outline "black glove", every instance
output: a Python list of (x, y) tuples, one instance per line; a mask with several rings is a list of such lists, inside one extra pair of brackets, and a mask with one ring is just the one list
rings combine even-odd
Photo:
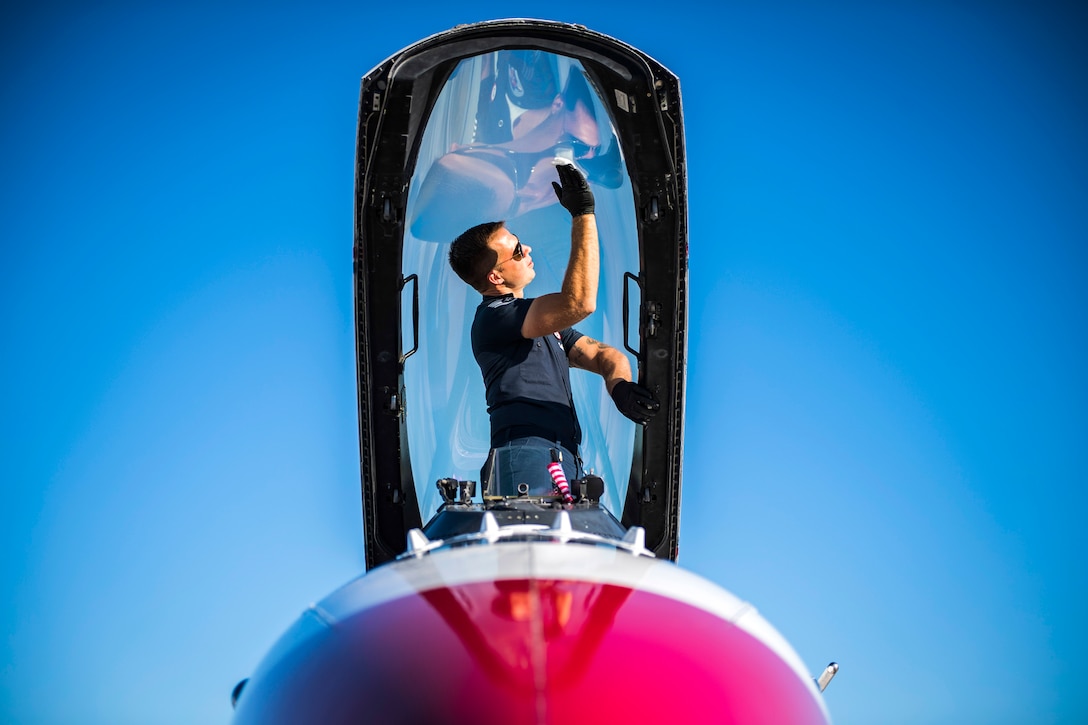
[(619, 411), (626, 417), (639, 424), (646, 424), (659, 410), (660, 405), (654, 394), (646, 388), (633, 382), (621, 381), (614, 386), (611, 395)]
[(594, 197), (584, 176), (571, 164), (563, 163), (556, 166), (562, 187), (559, 183), (551, 182), (561, 205), (569, 211), (572, 217), (594, 213), (595, 207)]

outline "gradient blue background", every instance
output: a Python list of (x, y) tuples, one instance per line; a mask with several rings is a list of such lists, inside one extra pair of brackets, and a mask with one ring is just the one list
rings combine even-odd
[(837, 723), (1084, 723), (1088, 718), (1082, 663), (1088, 645), (1085, 518), (1088, 451), (1088, 150), (1087, 15), (1070, 4), (966, 2), (706, 4), (625, 2), (613, 7), (557, 2), (400, 3), (39, 3), (0, 14), (2, 186), (0, 193), (0, 721), (7, 723), (227, 723), (230, 692), (303, 608), (362, 570), (351, 273), (354, 136), (360, 77), (402, 46), (460, 23), (514, 15), (582, 23), (645, 50), (681, 77), (689, 154), (691, 326), (681, 563), (751, 601), (791, 641), (815, 675), (832, 658), (843, 665), (826, 698)]

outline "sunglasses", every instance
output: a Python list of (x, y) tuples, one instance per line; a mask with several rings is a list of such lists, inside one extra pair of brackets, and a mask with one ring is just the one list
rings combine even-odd
[(515, 244), (512, 257), (496, 265), (496, 268), (509, 261), (521, 261), (524, 257), (522, 246), (520, 240)]

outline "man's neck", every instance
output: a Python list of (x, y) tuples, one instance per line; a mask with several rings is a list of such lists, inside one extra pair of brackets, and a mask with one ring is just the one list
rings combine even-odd
[(508, 295), (511, 295), (516, 298), (524, 298), (524, 288), (514, 289), (507, 287), (494, 287), (481, 293), (485, 297), (500, 297)]

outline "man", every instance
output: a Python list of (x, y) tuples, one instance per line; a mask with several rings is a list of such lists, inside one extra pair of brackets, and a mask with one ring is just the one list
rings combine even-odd
[(572, 164), (557, 165), (561, 185), (552, 182), (560, 203), (572, 216), (572, 243), (561, 291), (527, 299), (523, 292), (535, 276), (530, 246), (521, 241), (499, 221), (473, 226), (454, 241), (449, 252), (450, 265), (460, 278), (484, 295), (471, 327), (472, 350), (483, 374), (491, 426), (491, 451), (480, 475), (486, 491), (509, 496), (519, 492), (519, 484), (527, 484), (528, 494), (550, 495), (554, 482), (547, 465), (558, 460), (568, 481), (582, 476), (578, 450), (582, 435), (572, 397), (568, 368), (572, 366), (600, 374), (619, 411), (637, 423), (646, 424), (660, 407), (653, 393), (631, 381), (632, 373), (626, 354), (575, 331), (572, 326), (589, 316), (596, 307), (599, 272), (599, 253), (593, 194), (581, 173)]

